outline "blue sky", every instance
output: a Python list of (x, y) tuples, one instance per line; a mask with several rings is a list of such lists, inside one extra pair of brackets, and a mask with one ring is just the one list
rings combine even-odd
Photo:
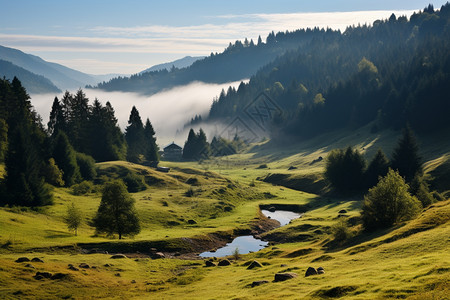
[(154, 1), (132, 0), (113, 1), (85, 0), (71, 1), (67, 0), (13, 1), (0, 0), (0, 45), (17, 48), (25, 52), (37, 55), (49, 61), (54, 61), (90, 74), (121, 73), (127, 74), (138, 72), (154, 64), (170, 61), (188, 55), (208, 55), (211, 51), (220, 52), (232, 41), (246, 37), (256, 39), (260, 34), (264, 39), (270, 31), (291, 30), (304, 27), (329, 27), (343, 30), (348, 25), (360, 23), (371, 23), (378, 18), (388, 18), (391, 12), (401, 15), (407, 15), (432, 3), (437, 9), (447, 1), (401, 0), (397, 1), (375, 0), (358, 0), (296, 1), (292, 0), (252, 1), (235, 0), (225, 1)]

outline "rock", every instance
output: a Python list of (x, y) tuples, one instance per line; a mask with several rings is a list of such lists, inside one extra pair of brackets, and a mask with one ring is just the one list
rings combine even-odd
[(40, 271), (36, 272), (35, 276), (34, 277), (35, 279), (50, 278), (52, 277), (52, 274), (49, 272), (38, 272)]
[(293, 166), (291, 166), (287, 169), (290, 170), (294, 170), (298, 168), (294, 166)]
[(317, 275), (318, 273), (316, 269), (312, 267), (308, 267), (308, 268), (305, 273), (305, 277), (307, 277), (313, 275)]
[(324, 268), (323, 267), (319, 267), (318, 269), (317, 267), (317, 273), (320, 274), (325, 274)]
[(347, 210), (343, 209), (338, 212), (340, 214), (346, 214), (347, 212)]
[(263, 267), (262, 264), (255, 260), (246, 268), (248, 269), (261, 268)]
[(160, 252), (155, 252), (157, 253), (152, 254), (152, 259), (160, 259), (165, 258), (165, 257), (164, 253)]
[(28, 262), (30, 261), (29, 258), (25, 257), (19, 257), (15, 262), (19, 263), (24, 262)]
[(155, 248), (150, 248), (150, 251), (153, 252), (157, 252), (157, 249)]
[(288, 272), (284, 273), (276, 273), (275, 276), (274, 281), (276, 282), (283, 281), (295, 278), (299, 275), (298, 274), (293, 272)]
[(49, 278), (53, 280), (57, 280), (66, 279), (70, 277), (70, 275), (69, 274), (61, 273), (56, 273)]
[(44, 277), (40, 275), (36, 275), (33, 277), (37, 280), (41, 280), (45, 278)]
[(32, 264), (31, 264), (26, 264), (25, 267), (30, 268), (36, 269), (35, 268)]
[(31, 262), (35, 262), (44, 263), (44, 261), (39, 258), (35, 257), (32, 259), (31, 258)]
[(192, 219), (191, 219), (187, 221), (189, 225), (190, 224), (193, 225), (198, 223), (194, 220)]
[(220, 260), (218, 264), (218, 266), (226, 266), (231, 265), (231, 262), (227, 259), (222, 259), (224, 260)]
[(69, 264), (68, 267), (68, 269), (75, 271), (79, 271), (79, 269), (71, 264)]
[(121, 277), (121, 275), (122, 274), (118, 273), (113, 274), (117, 277)]
[(123, 254), (116, 254), (114, 255), (113, 255), (109, 258), (114, 259), (123, 259), (128, 257)]
[(136, 283), (136, 280), (132, 280), (131, 283), (134, 284)]
[(108, 264), (104, 264), (104, 267), (111, 267), (113, 265), (106, 263)]
[(81, 263), (79, 266), (79, 268), (88, 269), (91, 267), (89, 265), (85, 263)]
[(268, 208), (268, 211), (271, 212), (275, 212), (276, 210), (276, 208), (272, 206)]
[(206, 261), (205, 262), (205, 266), (208, 267), (215, 267), (216, 265), (212, 260), (208, 260)]
[(269, 283), (269, 281), (265, 280), (258, 280), (260, 281), (256, 281), (252, 282), (251, 287), (254, 287), (259, 286), (263, 284)]
[(287, 267), (289, 265), (285, 264), (281, 264), (280, 267)]

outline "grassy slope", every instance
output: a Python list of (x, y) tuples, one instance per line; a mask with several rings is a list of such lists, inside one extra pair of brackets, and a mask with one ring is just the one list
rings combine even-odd
[[(128, 168), (145, 175), (147, 182), (154, 184), (147, 190), (133, 195), (139, 212), (144, 222), (142, 233), (127, 242), (146, 240), (162, 240), (174, 237), (189, 237), (220, 231), (229, 231), (237, 227), (248, 228), (248, 223), (258, 215), (257, 204), (312, 204), (311, 208), (302, 219), (295, 220), (289, 225), (265, 234), (275, 240), (289, 241), (246, 256), (229, 267), (205, 268), (202, 261), (173, 259), (151, 260), (146, 258), (118, 260), (112, 260), (105, 254), (82, 254), (75, 252), (52, 251), (48, 248), (31, 254), (27, 248), (69, 245), (79, 242), (118, 242), (104, 237), (94, 237), (92, 228), (84, 224), (77, 238), (68, 232), (62, 220), (67, 204), (74, 200), (88, 217), (94, 214), (100, 200), (99, 194), (75, 197), (66, 189), (55, 189), (55, 205), (41, 212), (23, 212), (0, 208), (0, 245), (8, 246), (0, 250), (0, 295), (4, 298), (33, 298), (37, 289), (43, 298), (84, 298), (88, 294), (94, 298), (191, 299), (230, 299), (321, 298), (343, 296), (347, 299), (370, 299), (391, 297), (425, 299), (444, 299), (449, 292), (450, 257), (448, 253), (450, 229), (448, 220), (450, 213), (450, 201), (441, 202), (426, 211), (416, 220), (392, 230), (352, 239), (347, 245), (340, 248), (329, 248), (329, 228), (336, 222), (339, 209), (346, 209), (351, 217), (359, 215), (361, 199), (328, 199), (254, 180), (269, 173), (293, 173), (297, 176), (320, 174), (324, 163), (309, 164), (332, 148), (358, 144), (370, 157), (380, 146), (389, 154), (398, 136), (398, 131), (379, 136), (357, 131), (352, 136), (340, 137), (334, 134), (329, 137), (275, 151), (272, 145), (262, 144), (249, 153), (201, 163), (162, 163), (173, 168), (169, 174), (158, 173), (148, 168), (122, 162), (101, 163), (99, 167), (107, 173), (119, 172), (121, 168)], [(446, 144), (432, 150), (431, 141), (421, 141), (427, 170), (439, 170), (447, 161), (445, 149), (450, 149)], [(70, 279), (36, 281), (32, 277), (37, 270), (70, 273)], [(14, 262), (17, 256), (41, 257), (46, 263), (31, 263), (38, 269), (31, 269)], [(300, 276), (290, 281), (273, 283), (274, 274), (281, 271), (297, 272)], [(303, 278), (307, 266), (325, 267), (326, 275)], [(72, 272), (66, 268), (69, 263), (76, 265), (85, 262), (98, 268)], [(262, 269), (246, 270), (244, 263), (256, 259), (265, 265)], [(269, 280), (268, 284), (253, 288), (247, 287), (253, 280)], [(191, 186), (196, 193), (193, 198), (183, 195)], [(199, 224), (187, 225), (187, 219), (194, 219)], [(232, 207), (232, 212), (224, 212), (225, 205)], [(268, 164), (268, 169), (257, 168), (264, 163)], [(291, 164), (300, 168), (287, 171)], [(176, 221), (179, 225), (169, 225), (168, 221)], [(333, 141), (333, 146), (323, 147), (328, 142)], [(195, 186), (187, 184), (194, 178)]]

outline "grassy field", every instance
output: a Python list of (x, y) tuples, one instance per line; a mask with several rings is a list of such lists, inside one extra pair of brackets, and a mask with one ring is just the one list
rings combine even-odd
[[(327, 139), (315, 140), (281, 149), (267, 142), (258, 144), (245, 153), (199, 163), (189, 162), (160, 162), (172, 168), (169, 173), (158, 172), (151, 168), (125, 162), (109, 162), (97, 164), (100, 181), (121, 176), (125, 172), (133, 172), (144, 177), (147, 190), (131, 194), (142, 222), (142, 233), (119, 241), (117, 237), (97, 236), (90, 222), (100, 202), (100, 186), (96, 186), (96, 192), (76, 197), (68, 188), (54, 188), (54, 205), (36, 211), (17, 207), (0, 207), (0, 298), (5, 299), (246, 299), (380, 299), (389, 298), (434, 299), (448, 299), (450, 282), (450, 200), (438, 202), (423, 211), (416, 219), (393, 228), (368, 235), (362, 234), (358, 221), (362, 198), (336, 199), (298, 190), (312, 180), (321, 181), (324, 163), (318, 159), (333, 148), (356, 145), (370, 157), (380, 146), (389, 154), (399, 134), (394, 131), (381, 136), (370, 135), (366, 132), (355, 132), (352, 137), (329, 135), (334, 146), (325, 146)], [(289, 225), (262, 233), (262, 237), (271, 241), (270, 246), (258, 252), (229, 258), (233, 264), (229, 266), (205, 267), (205, 262), (195, 254), (209, 250), (239, 233), (249, 232), (269, 222), (260, 215), (259, 205), (294, 205), (307, 210), (303, 217), (292, 221)], [(439, 174), (439, 185), (445, 193), (449, 157), (444, 150), (434, 150), (425, 145), (423, 153), (426, 160), (425, 169), (429, 174)], [(342, 209), (352, 225), (350, 229), (353, 234), (345, 243), (333, 243), (330, 228), (339, 221), (339, 213)], [(76, 236), (68, 230), (64, 222), (67, 206), (73, 202), (82, 210), (85, 219)], [(274, 275), (279, 272), (296, 272), (297, 278), (281, 282), (274, 282)], [(324, 267), (326, 274), (304, 277), (305, 270), (309, 267)], [(266, 178), (270, 174), (285, 174), (276, 186), (258, 179)], [(170, 258), (152, 259), (147, 255), (153, 246)], [(57, 276), (52, 279), (34, 279), (35, 272), (49, 272)], [(44, 262), (15, 262), (16, 258), (22, 257), (39, 258)], [(124, 252), (129, 257), (124, 259), (111, 259), (111, 253)], [(248, 264), (255, 259), (264, 267), (247, 270)], [(262, 286), (251, 287), (252, 281), (267, 280)], [(289, 182), (296, 185), (297, 190), (285, 187)], [(83, 263), (88, 264), (89, 268), (78, 267)], [(89, 254), (89, 249), (102, 250)], [(69, 269), (69, 263), (79, 270)]]

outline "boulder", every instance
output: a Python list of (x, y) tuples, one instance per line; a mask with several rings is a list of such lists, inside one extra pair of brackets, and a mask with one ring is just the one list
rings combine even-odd
[(25, 267), (35, 269), (35, 267), (31, 264), (26, 264)]
[(319, 267), (318, 269), (317, 267), (317, 273), (320, 274), (324, 274), (325, 272), (323, 267)]
[(208, 267), (215, 267), (216, 265), (212, 260), (208, 260), (206, 261), (205, 262), (205, 266)]
[(35, 258), (31, 259), (31, 262), (36, 262), (43, 263), (45, 262), (41, 259), (37, 257), (33, 257)]
[(151, 255), (152, 259), (160, 259), (165, 258), (165, 257), (164, 253), (160, 252), (157, 252)]
[(15, 262), (19, 263), (24, 262), (29, 262), (30, 260), (29, 258), (25, 257), (19, 257)]
[(346, 214), (347, 212), (347, 210), (343, 209), (338, 212), (340, 214)]
[(113, 255), (109, 258), (114, 259), (123, 259), (128, 257), (123, 254), (116, 254), (114, 255)]
[(68, 269), (75, 271), (79, 271), (79, 269), (71, 264), (69, 264), (68, 267)]
[(60, 280), (69, 278), (70, 276), (69, 274), (61, 273), (57, 273), (53, 274), (50, 278), (50, 279), (55, 280)]
[(226, 266), (231, 265), (231, 262), (227, 259), (222, 259), (224, 260), (220, 260), (218, 264), (218, 266)]
[(293, 272), (288, 272), (284, 273), (276, 273), (275, 276), (274, 281), (276, 282), (283, 281), (295, 278), (299, 275), (298, 274)]
[(88, 269), (91, 267), (89, 265), (85, 263), (81, 263), (79, 266), (79, 268)]
[(263, 267), (262, 264), (255, 260), (246, 268), (248, 269), (261, 268)]
[(305, 277), (307, 277), (313, 275), (317, 275), (318, 273), (316, 269), (312, 267), (308, 267), (308, 268), (305, 273)]
[(52, 277), (52, 274), (49, 272), (38, 272), (40, 271), (36, 272), (35, 276), (34, 277), (35, 279), (50, 278)]
[(271, 212), (275, 212), (276, 210), (276, 208), (272, 206), (268, 208), (268, 211)]
[(187, 221), (189, 225), (190, 224), (193, 225), (198, 223), (194, 220), (192, 219), (191, 219)]
[(263, 284), (269, 283), (269, 281), (265, 280), (258, 280), (260, 281), (256, 281), (252, 282), (251, 287), (254, 287), (259, 286)]

